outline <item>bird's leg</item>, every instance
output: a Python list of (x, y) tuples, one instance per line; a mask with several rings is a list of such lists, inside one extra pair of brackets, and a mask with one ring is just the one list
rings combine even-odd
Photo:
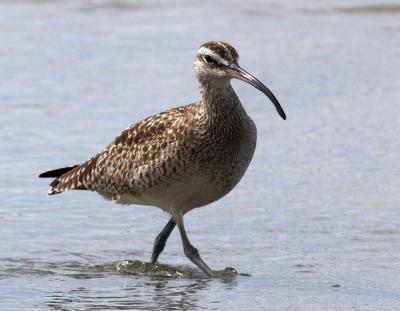
[(214, 273), (212, 271), (208, 266), (201, 258), (198, 251), (190, 242), (185, 231), (183, 222), (183, 218), (184, 217), (180, 216), (175, 218), (175, 222), (177, 225), (179, 229), (185, 255), (199, 268), (209, 277), (214, 277)]
[(151, 259), (152, 264), (155, 264), (160, 254), (163, 250), (165, 246), (165, 244), (168, 238), (176, 225), (172, 217), (162, 230), (157, 236), (154, 243)]

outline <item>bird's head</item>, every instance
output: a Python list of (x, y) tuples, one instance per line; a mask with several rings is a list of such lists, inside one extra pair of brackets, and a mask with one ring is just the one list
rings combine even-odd
[(194, 63), (194, 71), (200, 83), (205, 84), (221, 85), (229, 82), (230, 79), (235, 78), (246, 82), (253, 86), (262, 92), (271, 100), (280, 116), (286, 120), (286, 116), (280, 104), (272, 92), (261, 82), (252, 75), (240, 67), (238, 63), (239, 56), (235, 49), (230, 44), (220, 41), (210, 41), (202, 45), (199, 50)]

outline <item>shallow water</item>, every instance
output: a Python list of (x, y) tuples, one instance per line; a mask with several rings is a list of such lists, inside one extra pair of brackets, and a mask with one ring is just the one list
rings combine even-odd
[[(400, 57), (400, 7), (392, 2), (372, 1), (334, 1), (319, 3), (312, 1), (220, 1), (217, 6), (213, 1), (1, 1), (0, 6), (0, 234), (0, 310), (131, 310), (135, 309), (152, 310), (396, 310), (400, 308), (400, 139)], [(228, 266), (234, 267), (239, 274), (211, 280), (204, 279), (196, 268), (184, 257), (177, 232), (173, 233), (159, 261), (166, 266), (155, 272), (143, 263), (149, 260), (154, 238), (168, 220), (168, 216), (156, 208), (115, 205), (92, 193), (73, 192), (51, 197), (46, 196), (48, 181), (35, 178), (41, 171), (81, 162), (95, 154), (131, 123), (158, 111), (197, 100), (199, 96), (191, 65), (198, 46), (211, 39), (221, 39), (233, 44), (241, 55), (241, 65), (267, 84), (279, 98), (289, 118), (284, 123), (261, 93), (240, 82), (232, 83), (258, 128), (258, 147), (252, 164), (238, 187), (222, 200), (186, 215), (185, 220), (189, 237), (210, 266), (221, 271)]]

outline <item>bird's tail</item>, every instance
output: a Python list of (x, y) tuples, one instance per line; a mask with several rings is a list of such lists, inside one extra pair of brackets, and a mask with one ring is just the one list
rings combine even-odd
[(39, 176), (41, 178), (56, 178), (50, 183), (50, 187), (48, 193), (50, 195), (57, 194), (63, 192), (67, 190), (87, 190), (92, 187), (85, 185), (90, 185), (93, 181), (94, 173), (99, 155), (96, 156), (85, 162), (79, 165), (68, 167), (61, 168), (41, 173)]
[(85, 187), (79, 182), (78, 178), (76, 178), (78, 174), (80, 165), (75, 165), (75, 166), (60, 168), (44, 172), (39, 175), (39, 178), (56, 178), (50, 183), (50, 187), (48, 193), (50, 195), (57, 194), (67, 190), (74, 189), (85, 189)]

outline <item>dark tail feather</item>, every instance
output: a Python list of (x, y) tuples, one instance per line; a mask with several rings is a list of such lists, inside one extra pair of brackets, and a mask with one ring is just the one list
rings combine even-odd
[[(63, 192), (67, 190), (88, 190), (82, 183), (79, 179), (79, 174), (86, 170), (79, 167), (83, 165), (76, 165), (74, 166), (61, 168), (49, 171), (44, 172), (39, 175), (40, 178), (55, 178), (50, 184), (50, 188), (48, 192), (49, 195), (57, 194)], [(84, 165), (94, 159), (92, 159), (82, 164)]]
[(39, 175), (39, 178), (55, 178), (59, 177), (64, 174), (78, 166), (79, 165), (75, 165), (75, 166), (61, 168), (49, 171), (44, 172)]

